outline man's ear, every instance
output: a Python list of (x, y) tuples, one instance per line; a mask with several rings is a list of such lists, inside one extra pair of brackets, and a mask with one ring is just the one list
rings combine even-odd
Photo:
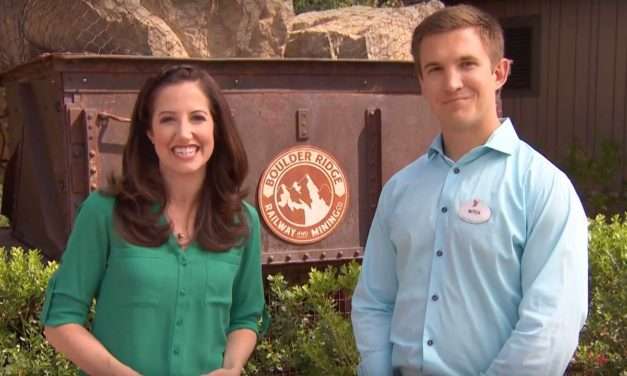
[(495, 77), (496, 88), (497, 90), (502, 88), (506, 82), (509, 76), (511, 65), (513, 62), (512, 60), (505, 58), (501, 58), (500, 61), (495, 64), (493, 74)]

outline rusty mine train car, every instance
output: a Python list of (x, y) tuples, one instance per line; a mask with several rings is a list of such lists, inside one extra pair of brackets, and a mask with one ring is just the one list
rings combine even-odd
[(202, 67), (216, 79), (225, 93), (249, 158), (250, 172), (245, 183), (248, 193), (247, 200), (257, 206), (262, 218), (263, 265), (265, 271), (297, 269), (361, 258), (367, 235), (382, 185), (393, 173), (425, 151), (437, 131), (436, 125), (419, 93), (412, 62), (305, 60), (219, 60), (65, 54), (49, 54), (1, 74), (0, 83), (6, 89), (9, 112), (8, 162), (4, 182), (2, 213), (10, 217), (11, 227), (4, 235), (3, 244), (15, 243), (42, 250), (47, 258), (59, 259), (71, 230), (76, 209), (89, 193), (105, 185), (110, 174), (119, 169), (132, 109), (139, 89), (147, 77), (170, 65), (184, 63)]

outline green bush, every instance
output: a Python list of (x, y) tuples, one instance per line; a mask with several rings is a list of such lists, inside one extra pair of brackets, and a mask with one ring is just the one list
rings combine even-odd
[[(280, 274), (268, 276), (268, 308), (272, 317), (269, 335), (261, 339), (246, 369), (246, 375), (296, 374), (302, 376), (313, 375), (354, 375), (358, 359), (346, 306), (342, 308), (337, 305), (348, 300), (355, 286), (360, 269), (356, 261), (338, 267), (330, 267), (322, 271), (312, 269), (305, 284), (291, 284)], [(627, 375), (627, 314), (625, 310), (627, 302), (627, 216), (608, 219), (599, 215), (590, 223), (590, 310), (587, 322), (582, 333), (573, 368), (587, 374)], [(38, 320), (47, 281), (57, 267), (56, 263), (43, 264), (38, 252), (14, 248), (8, 251), (0, 247), (0, 375), (76, 375), (77, 369), (45, 343)]]
[(296, 14), (312, 11), (316, 11), (333, 9), (357, 5), (368, 6), (400, 6), (400, 0), (385, 0), (381, 1), (375, 0), (294, 0), (294, 9)]
[(571, 146), (566, 157), (561, 163), (567, 175), (571, 178), (576, 189), (584, 204), (589, 217), (601, 213), (621, 213), (627, 210), (627, 181), (621, 181), (623, 153), (621, 145), (612, 140), (602, 140), (597, 148), (597, 153), (593, 155), (576, 143)]
[(588, 319), (580, 338), (580, 343), (576, 355), (577, 365), (587, 373), (614, 375), (627, 375), (627, 230), (627, 212), (625, 217), (613, 216), (609, 221), (602, 215), (598, 215), (590, 224), (589, 268), (590, 306)]
[(269, 276), (268, 306), (272, 319), (269, 336), (261, 340), (256, 351), (247, 367), (247, 375), (262, 375), (294, 372), (300, 376), (315, 375), (355, 375), (358, 357), (352, 333), (352, 327), (346, 313), (342, 314), (337, 306), (338, 302), (347, 302), (356, 284), (360, 268), (358, 263), (352, 262), (339, 268), (329, 267), (323, 271), (311, 269), (307, 283), (290, 285), (281, 274)]
[(25, 251), (19, 248), (14, 248), (9, 251), (0, 246), (0, 375), (77, 375), (77, 370), (64, 357), (55, 352), (51, 346), (44, 339), (38, 317), (42, 307), (44, 295), (48, 280), (57, 267), (56, 263), (42, 264), (40, 253), (36, 251)]

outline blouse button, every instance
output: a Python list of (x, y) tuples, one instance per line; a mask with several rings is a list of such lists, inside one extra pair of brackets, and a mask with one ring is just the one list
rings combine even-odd
[(183, 289), (181, 289), (179, 293), (180, 296), (185, 296), (186, 294), (185, 290)]

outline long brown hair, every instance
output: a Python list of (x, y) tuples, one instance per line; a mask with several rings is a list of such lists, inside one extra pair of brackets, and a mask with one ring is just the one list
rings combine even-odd
[(189, 65), (178, 65), (165, 70), (160, 74), (147, 80), (139, 94), (133, 111), (128, 139), (123, 155), (121, 178), (112, 179), (109, 191), (116, 196), (114, 219), (116, 228), (123, 238), (133, 244), (155, 247), (164, 244), (170, 235), (170, 224), (162, 220), (168, 196), (159, 167), (159, 160), (147, 133), (151, 126), (156, 96), (161, 88), (184, 82), (195, 82), (208, 98), (210, 110), (214, 123), (214, 150), (206, 166), (206, 175), (200, 191), (194, 231), (197, 242), (207, 251), (224, 251), (243, 241), (248, 233), (248, 224), (243, 212), (241, 200), (245, 195), (242, 184), (248, 170), (247, 157), (234, 123), (230, 109), (216, 82), (203, 70)]

